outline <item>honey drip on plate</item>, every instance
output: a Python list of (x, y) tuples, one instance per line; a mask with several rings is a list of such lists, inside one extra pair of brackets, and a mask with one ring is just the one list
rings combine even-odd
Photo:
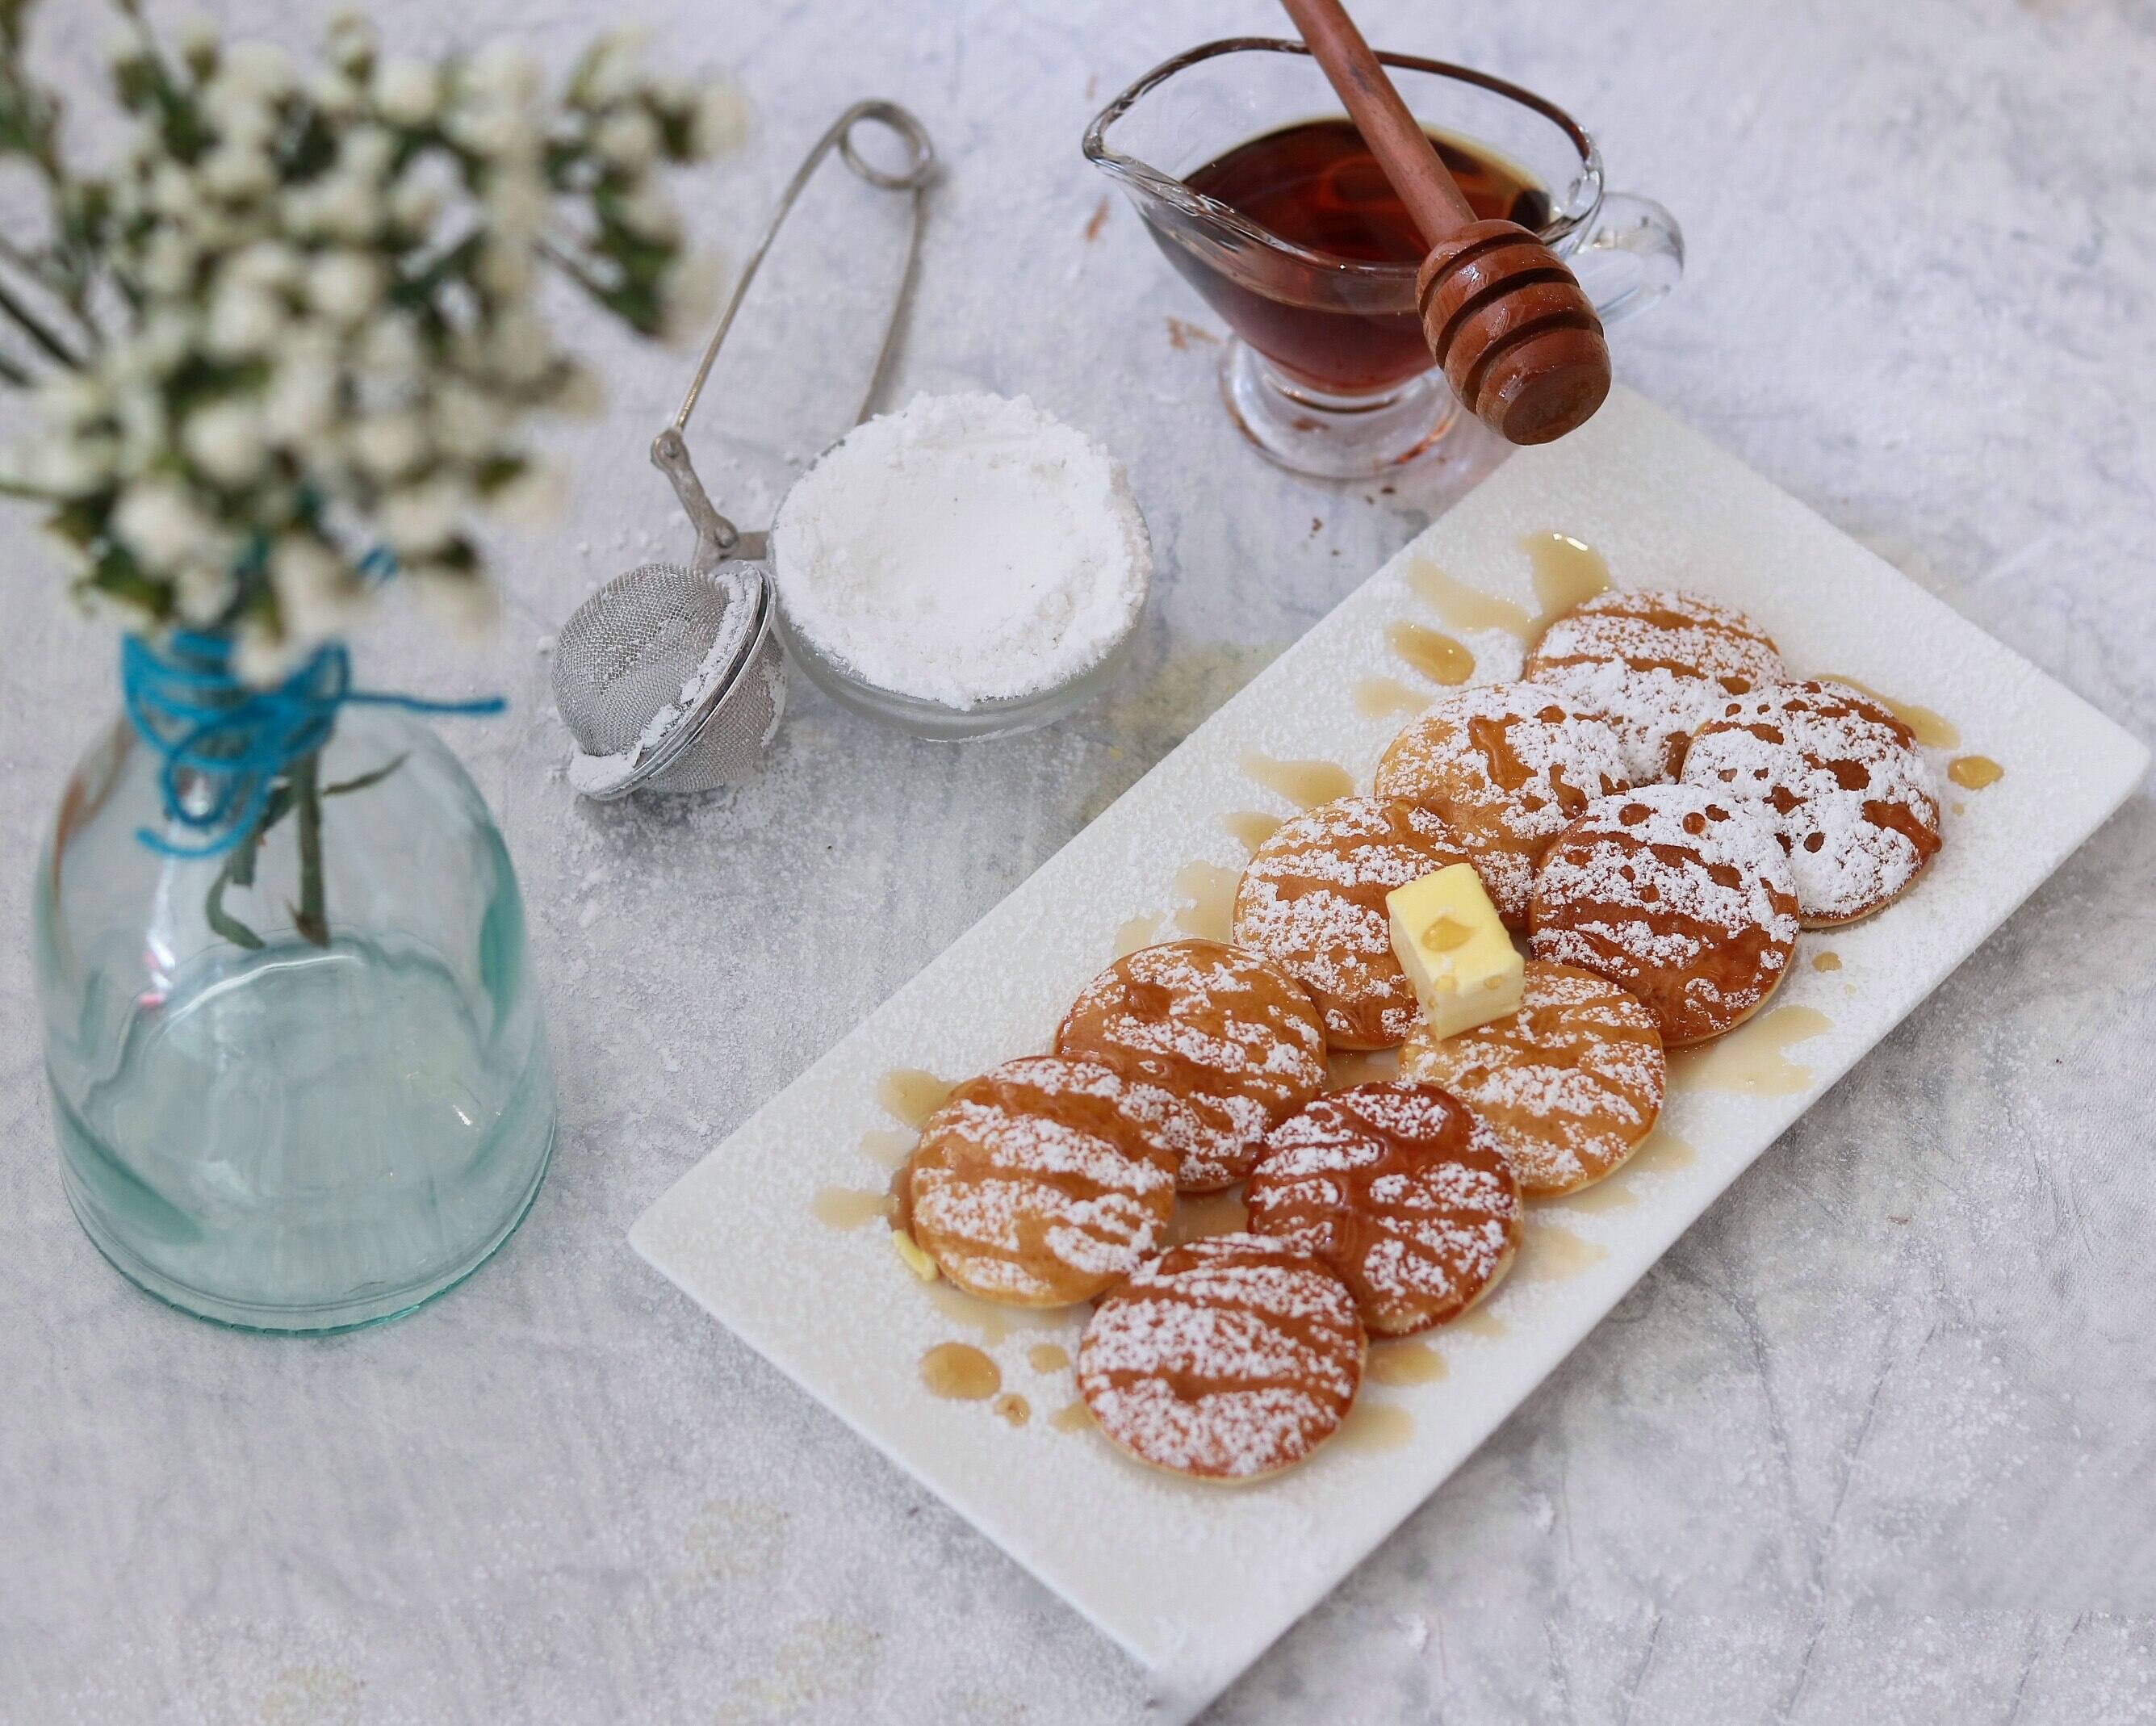
[(1376, 719), (1405, 717), (1421, 712), (1428, 704), (1428, 696), (1390, 676), (1373, 676), (1364, 679), (1355, 686), (1354, 702), (1358, 711), (1367, 717)]
[(1158, 937), (1161, 918), (1156, 913), (1132, 917), (1118, 927), (1115, 943), (1115, 958), (1121, 958), (1153, 943)]
[(996, 1398), (992, 1405), (992, 1411), (1014, 1428), (1025, 1425), (1030, 1416), (1030, 1405), (1024, 1396), (1013, 1393), (1005, 1393)]
[(896, 1068), (886, 1072), (878, 1084), (877, 1097), (880, 1105), (891, 1115), (917, 1130), (957, 1087), (955, 1083), (920, 1069)]
[(860, 1145), (863, 1153), (881, 1166), (895, 1171), (904, 1165), (917, 1142), (917, 1136), (914, 1133), (877, 1129), (863, 1133)]
[(1413, 591), (1435, 610), (1448, 629), (1460, 630), (1496, 629), (1508, 633), (1525, 642), (1534, 631), (1534, 620), (1526, 609), (1514, 602), (1486, 593), (1457, 580), (1430, 560), (1419, 557), (1410, 560), (1404, 579)]
[(1856, 679), (1839, 674), (1824, 674), (1824, 680), (1838, 682), (1855, 689), (1883, 706), (1909, 727), (1917, 744), (1928, 747), (1951, 749), (1961, 741), (1958, 729), (1940, 714), (1927, 707), (1897, 701)]
[(1830, 1030), (1833, 1021), (1814, 1008), (1794, 1005), (1774, 1009), (1752, 1020), (1702, 1050), (1672, 1051), (1670, 1067), (1670, 1088), (1674, 1091), (1707, 1091), (1767, 1096), (1796, 1095), (1812, 1083), (1813, 1070), (1788, 1058), (1788, 1048)]
[(1325, 1087), (1327, 1091), (1339, 1091), (1360, 1084), (1389, 1081), (1399, 1077), (1400, 1050), (1396, 1048), (1368, 1051), (1334, 1051), (1329, 1055), (1327, 1076)]
[(1830, 949), (1821, 951), (1815, 955), (1811, 962), (1812, 968), (1818, 973), (1831, 973), (1842, 969), (1842, 962), (1838, 953)]
[(1513, 1277), (1522, 1282), (1546, 1283), (1568, 1281), (1608, 1257), (1607, 1249), (1563, 1228), (1539, 1220), (1529, 1221)]
[(1243, 1230), (1248, 1225), (1248, 1210), (1240, 1190), (1231, 1189), (1222, 1193), (1179, 1196), (1168, 1225), (1168, 1246), (1178, 1246), (1192, 1240)]
[(1443, 1356), (1424, 1342), (1402, 1340), (1373, 1343), (1365, 1363), (1366, 1381), (1384, 1385), (1409, 1385), (1437, 1381), (1447, 1377), (1449, 1368)]
[(811, 1200), (810, 1210), (816, 1220), (829, 1229), (850, 1231), (878, 1220), (889, 1220), (893, 1211), (893, 1197), (886, 1191), (858, 1189), (835, 1186), (821, 1189)]
[(942, 1278), (924, 1285), (924, 1292), (932, 1304), (948, 1319), (976, 1333), (986, 1346), (993, 1347), (1007, 1339), (1014, 1326), (1034, 1328), (1060, 1323), (1063, 1316), (1055, 1310), (1007, 1307), (978, 1298)]
[(1088, 1431), (1095, 1425), (1090, 1410), (1082, 1400), (1077, 1400), (1059, 1410), (1050, 1417), (1048, 1424), (1055, 1430), (1068, 1432)]
[(1245, 775), (1306, 809), (1352, 794), (1354, 788), (1352, 775), (1341, 765), (1327, 760), (1280, 760), (1257, 752), (1245, 752), (1238, 763)]
[(1224, 942), (1229, 939), (1234, 896), (1240, 876), (1236, 871), (1203, 860), (1187, 864), (1174, 876), (1174, 888), (1188, 902), (1176, 912), (1176, 926), (1187, 935)]
[(1341, 1425), (1332, 1441), (1342, 1449), (1363, 1452), (1387, 1452), (1404, 1447), (1414, 1436), (1414, 1423), (1411, 1411), (1404, 1407), (1358, 1399)]
[(1399, 619), (1387, 625), (1384, 638), (1395, 654), (1412, 667), (1440, 685), (1456, 686), (1466, 682), (1475, 671), (1476, 662), (1472, 652), (1454, 637), (1419, 624)]
[(1672, 1172), (1693, 1166), (1697, 1161), (1697, 1151), (1688, 1142), (1665, 1128), (1657, 1127), (1624, 1166), (1620, 1174)]
[(1532, 561), (1533, 586), (1540, 611), (1537, 623), (1541, 626), (1594, 596), (1609, 590), (1613, 585), (1605, 559), (1595, 549), (1572, 536), (1554, 531), (1528, 534), (1520, 542)]
[(1948, 778), (1956, 785), (1969, 790), (1983, 789), (1998, 782), (2004, 776), (2004, 768), (1995, 760), (1979, 755), (1958, 757), (1950, 763), (1947, 771)]
[(932, 1395), (952, 1400), (984, 1400), (994, 1396), (1001, 1387), (1001, 1374), (993, 1360), (980, 1349), (968, 1343), (948, 1342), (932, 1346), (921, 1357), (920, 1365), (921, 1381)]
[(1221, 825), (1246, 850), (1253, 852), (1283, 824), (1282, 818), (1265, 812), (1251, 810), (1231, 812), (1221, 818)]
[(1539, 1201), (1575, 1213), (1598, 1214), (1634, 1208), (1638, 1201), (1620, 1177), (1631, 1168), (1630, 1161), (1611, 1176), (1576, 1190)]
[(1050, 1343), (1035, 1343), (1028, 1350), (1029, 1364), (1037, 1372), (1050, 1373), (1062, 1370), (1070, 1366), (1070, 1358), (1065, 1348), (1059, 1344)]
[(1449, 1328), (1452, 1331), (1476, 1335), (1491, 1340), (1502, 1339), (1510, 1334), (1510, 1328), (1504, 1320), (1487, 1309), (1486, 1306), (1477, 1306), (1453, 1322)]

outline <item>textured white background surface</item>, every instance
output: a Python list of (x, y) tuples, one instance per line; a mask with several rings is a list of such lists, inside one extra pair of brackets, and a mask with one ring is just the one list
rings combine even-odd
[[(1132, 677), (1102, 707), (1043, 737), (953, 750), (885, 737), (805, 696), (758, 785), (701, 804), (595, 811), (571, 804), (537, 645), (587, 589), (674, 522), (641, 447), (679, 386), (677, 362), (611, 346), (613, 407), (567, 441), (580, 489), (555, 535), (510, 548), (516, 598), (501, 639), (475, 662), (386, 636), (370, 663), (405, 686), (506, 689), (513, 717), (454, 733), (504, 820), (524, 879), (561, 1070), (565, 1138), (526, 1228), (472, 1285), (397, 1328), (315, 1344), (231, 1338), (157, 1309), (108, 1272), (69, 1219), (52, 1162), (23, 947), (0, 960), (0, 1718), (305, 1722), (582, 1719), (1111, 1722), (1142, 1717), (1136, 1682), (1105, 1643), (633, 1259), (621, 1232), (649, 1199), (1008, 890), (1422, 523), (1419, 504), (1286, 480), (1252, 460), (1214, 408), (1210, 347), (1170, 342), (1166, 317), (1203, 318), (1121, 208), (1086, 242), (1100, 194), (1075, 146), (1096, 100), (1177, 47), (1274, 23), (1257, 1), (638, 8), (674, 58), (738, 66), (762, 110), (757, 153), (691, 199), (706, 224), (751, 227), (799, 146), (846, 100), (875, 91), (916, 105), (950, 159), (901, 387), (1026, 389), (1126, 456), (1163, 555), (1163, 578)], [(2133, 1720), (2156, 1710), (2156, 1595), (2145, 1052), (2156, 1030), (2156, 813), (2145, 793), (1724, 1199), (1457, 1477), (1222, 1702), (1220, 1720)], [(2156, 162), (2130, 108), (2156, 48), (2156, 18), (2133, 3), (1702, 5), (1430, 9), (1363, 0), (1373, 37), (1487, 65), (1568, 103), (1601, 136), (1615, 180), (1665, 198), (1687, 225), (1693, 271), (1677, 298), (1618, 337), (1620, 372), (2129, 726), (2156, 731), (2149, 562)], [(23, 929), (37, 834), (72, 755), (111, 701), (104, 645), (62, 611), (26, 532), (8, 573), (0, 665), (0, 929)], [(818, 279), (809, 246), (778, 260), (769, 354), (741, 357), (698, 444), (706, 474), (749, 515), (844, 409), (839, 336), (868, 294)], [(514, 27), (557, 55), (596, 25), (594, 7), (393, 0), (385, 21), (426, 46)], [(311, 7), (220, 6), (232, 22), (299, 37)], [(95, 8), (68, 4), (68, 28), (93, 42)], [(866, 250), (872, 213), (834, 197)]]

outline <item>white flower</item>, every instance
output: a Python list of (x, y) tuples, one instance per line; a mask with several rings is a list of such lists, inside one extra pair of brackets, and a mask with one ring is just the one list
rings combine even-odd
[(424, 429), (416, 413), (398, 410), (362, 419), (350, 427), (346, 437), (352, 458), (362, 471), (378, 482), (394, 480), (418, 470), (427, 458), (428, 448)]
[(224, 400), (208, 404), (189, 415), (182, 427), (181, 440), (183, 449), (199, 470), (213, 481), (233, 487), (244, 484), (259, 473), (266, 455), (260, 404), (254, 401)]
[(369, 322), (357, 342), (358, 362), (369, 372), (388, 378), (403, 379), (417, 377), (424, 367), (426, 356), (416, 325), (411, 318), (400, 311), (386, 311)]
[(234, 203), (261, 195), (275, 187), (278, 177), (267, 154), (250, 141), (227, 138), (203, 158), (199, 168), (201, 184), (212, 195)]
[(439, 109), (442, 96), (440, 76), (434, 67), (413, 58), (393, 59), (383, 64), (376, 74), (373, 94), (377, 111), (393, 124), (407, 126), (420, 126), (433, 119)]
[(567, 479), (557, 468), (535, 458), (527, 460), (522, 471), (487, 496), (487, 508), (505, 522), (531, 532), (552, 526), (559, 518), (567, 493)]
[(491, 101), (459, 105), (444, 122), (444, 130), (462, 146), (498, 164), (527, 165), (536, 162), (539, 154), (540, 134), (529, 119), (518, 109)]
[(489, 177), (485, 198), (488, 221), (493, 231), (506, 239), (529, 242), (539, 238), (549, 211), (549, 197), (544, 180), (534, 172), (499, 170)]
[(114, 412), (121, 429), (120, 470), (129, 475), (138, 475), (169, 453), (168, 427), (162, 393), (153, 386), (140, 382), (127, 383), (115, 394)]
[(716, 315), (724, 280), (724, 266), (716, 254), (698, 251), (679, 259), (662, 282), (663, 308), (661, 323), (662, 339), (677, 344), (692, 341), (702, 335)]
[(80, 497), (100, 490), (111, 480), (118, 466), (119, 442), (111, 434), (74, 434), (38, 439), (23, 450), (26, 480), (33, 486), (62, 497)]
[(370, 19), (356, 9), (341, 11), (331, 19), (325, 39), (331, 59), (347, 72), (368, 64), (377, 50), (377, 33)]
[(214, 624), (224, 615), (237, 592), (237, 582), (228, 565), (219, 562), (190, 561), (173, 572), (172, 583), (177, 604), (183, 621), (199, 626)]
[(616, 213), (623, 226), (637, 237), (669, 244), (680, 238), (680, 221), (671, 202), (654, 177), (646, 177), (618, 203)]
[(410, 234), (429, 229), (447, 206), (448, 193), (441, 172), (443, 162), (422, 159), (412, 164), (385, 196), (384, 205), (391, 224)]
[(279, 367), (263, 400), (264, 423), (270, 436), (284, 444), (298, 445), (320, 436), (333, 421), (337, 408), (338, 373), (333, 363), (319, 353), (301, 352), (287, 357)]
[(474, 269), (474, 278), (485, 291), (502, 301), (519, 301), (531, 290), (536, 275), (535, 250), (529, 244), (490, 239), (481, 248)]
[(342, 557), (311, 536), (290, 532), (280, 537), (270, 552), (269, 571), (282, 622), (288, 634), (306, 642), (319, 642), (347, 629), (364, 608), (365, 586)]
[(206, 347), (218, 357), (228, 359), (245, 358), (266, 352), (276, 341), (287, 322), (285, 306), (274, 292), (244, 282), (227, 280), (219, 285), (212, 300), (203, 340)]
[(341, 172), (326, 177), (316, 186), (311, 209), (316, 231), (327, 237), (352, 242), (366, 242), (373, 239), (380, 225), (382, 205), (377, 181)]
[(661, 141), (658, 126), (649, 113), (639, 106), (624, 105), (609, 113), (593, 131), (592, 143), (598, 154), (616, 167), (629, 171), (639, 171), (649, 166), (658, 155)]
[(190, 239), (177, 227), (162, 225), (151, 234), (144, 246), (137, 273), (141, 287), (155, 299), (177, 299), (192, 289), (198, 255)]
[(294, 87), (295, 77), (290, 57), (278, 45), (263, 41), (248, 41), (228, 44), (222, 55), (213, 95), (223, 85), (228, 95), (249, 94), (264, 98), (275, 98), (289, 93)]
[[(71, 578), (87, 573), (92, 565), (90, 555), (72, 537), (46, 523), (40, 523), (36, 532), (46, 551), (59, 565), (63, 572)], [(135, 626), (131, 622), (125, 626)]]
[(201, 200), (192, 179), (185, 168), (173, 161), (165, 160), (154, 167), (146, 193), (146, 204), (153, 212), (182, 221), (198, 212)]
[(546, 371), (552, 357), (552, 336), (543, 319), (527, 306), (514, 306), (503, 311), (495, 321), (487, 342), (487, 358), (492, 368), (509, 384), (522, 386), (535, 383)]
[(452, 631), (470, 638), (490, 628), (498, 618), (497, 597), (481, 577), (447, 566), (418, 565), (405, 570), (404, 577), (425, 614)]
[(638, 94), (642, 84), (642, 41), (639, 33), (624, 31), (613, 33), (597, 45), (577, 83), (576, 97), (593, 110), (603, 110), (626, 101)]
[(435, 442), (446, 455), (467, 462), (476, 462), (491, 453), (506, 428), (506, 415), (491, 398), (465, 383), (453, 379), (444, 382), (434, 393), (432, 426)]
[(157, 306), (150, 310), (134, 332), (116, 342), (106, 356), (104, 370), (115, 383), (161, 380), (182, 363), (192, 349), (198, 331), (194, 315), (181, 306)]
[(36, 388), (36, 402), (44, 420), (53, 429), (70, 431), (101, 416), (110, 408), (110, 396), (103, 381), (95, 376), (64, 369), (48, 376)]
[(307, 95), (324, 117), (336, 122), (348, 120), (360, 110), (364, 95), (361, 86), (343, 71), (332, 69), (319, 69), (308, 82)]
[(338, 141), (337, 175), (377, 186), (386, 177), (396, 152), (397, 141), (393, 134), (380, 126), (362, 125), (347, 129)]
[(258, 618), (244, 618), (234, 634), (233, 665), (241, 681), (256, 687), (268, 687), (280, 683), (298, 669), (310, 645), (293, 636), (283, 634)]
[(297, 286), (300, 265), (300, 255), (291, 246), (281, 241), (264, 239), (252, 243), (230, 258), (224, 265), (224, 280), (273, 290), (287, 290)]
[(749, 124), (746, 105), (739, 89), (730, 81), (721, 80), (706, 84), (697, 92), (690, 117), (690, 147), (692, 157), (700, 160), (737, 149), (746, 137)]
[(454, 537), (470, 500), (461, 486), (449, 480), (437, 477), (393, 492), (382, 501), (377, 514), (383, 534), (402, 560), (419, 558), (440, 552)]
[(536, 99), (542, 88), (543, 70), (536, 56), (506, 40), (496, 39), (469, 61), (463, 71), (463, 85), (483, 101), (506, 105), (526, 105)]
[(372, 314), (382, 299), (385, 287), (382, 268), (378, 260), (352, 250), (328, 253), (316, 259), (308, 270), (307, 295), (310, 303), (331, 321), (346, 327), (356, 326)]
[(214, 59), (219, 50), (221, 38), (216, 22), (207, 16), (197, 13), (182, 21), (175, 33), (175, 44), (182, 57), (190, 63)]
[(155, 570), (173, 568), (213, 547), (213, 527), (179, 485), (170, 479), (151, 479), (136, 481), (125, 491), (113, 517), (119, 535), (144, 564)]

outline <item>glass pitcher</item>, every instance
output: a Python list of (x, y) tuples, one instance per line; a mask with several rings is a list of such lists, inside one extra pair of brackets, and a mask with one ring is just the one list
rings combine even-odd
[[(1345, 117), (1326, 77), (1300, 41), (1249, 38), (1209, 43), (1164, 62), (1111, 101), (1086, 129), (1085, 156), (1128, 193), (1165, 255), (1235, 332), (1223, 357), (1222, 389), (1229, 412), (1263, 454), (1289, 470), (1329, 478), (1372, 478), (1435, 453), (1462, 414), (1424, 344), (1415, 306), (1416, 262), (1371, 262), (1301, 245), (1189, 182), (1242, 146), (1311, 121)], [(1660, 301), (1681, 275), (1684, 245), (1675, 218), (1651, 200), (1605, 191), (1601, 157), (1591, 136), (1564, 111), (1533, 93), (1469, 69), (1407, 55), (1380, 53), (1400, 93), (1473, 198), (1464, 169), (1496, 167), (1492, 180), (1530, 191), (1495, 213), (1524, 222), (1573, 266), (1606, 325)]]

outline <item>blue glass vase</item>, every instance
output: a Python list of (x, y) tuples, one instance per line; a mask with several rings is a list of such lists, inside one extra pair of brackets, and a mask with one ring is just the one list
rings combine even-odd
[(35, 958), (53, 1107), (66, 1194), (90, 1238), (123, 1274), (177, 1307), (236, 1327), (309, 1333), (366, 1324), (410, 1309), (468, 1275), (513, 1231), (534, 1197), (552, 1148), (555, 1100), (515, 878), (503, 842), (470, 777), (424, 722), (396, 709), (346, 707), (322, 747), (293, 769), (304, 789), (249, 843), (210, 858), (166, 855), (140, 835), (191, 838), (167, 814), (158, 755), (122, 719), (85, 755), (66, 788), (34, 890)]

